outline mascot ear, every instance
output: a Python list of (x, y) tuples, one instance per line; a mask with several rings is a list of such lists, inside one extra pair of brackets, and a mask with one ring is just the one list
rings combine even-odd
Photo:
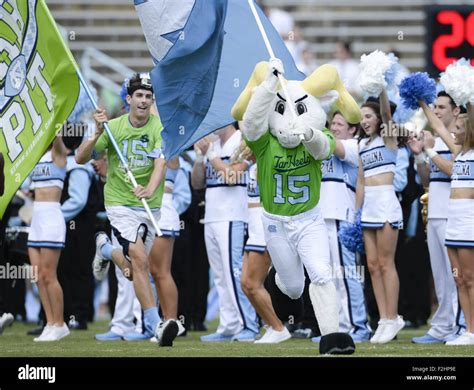
[(232, 108), (231, 113), (234, 119), (238, 121), (241, 121), (249, 103), (252, 93), (253, 89), (262, 83), (265, 79), (267, 75), (268, 69), (268, 62), (263, 61), (258, 63), (255, 67), (253, 72), (245, 88), (240, 95), (236, 102)]
[(335, 102), (336, 107), (343, 115), (349, 123), (359, 123), (362, 117), (360, 109), (353, 97), (348, 92), (340, 79), (336, 69), (333, 65), (325, 64), (316, 69), (311, 75), (301, 82), (301, 85), (304, 90), (318, 99), (323, 95), (332, 90), (337, 91), (338, 94), (338, 98)]

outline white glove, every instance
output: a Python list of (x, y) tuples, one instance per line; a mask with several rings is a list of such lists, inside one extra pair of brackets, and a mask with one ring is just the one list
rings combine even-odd
[(313, 131), (310, 127), (305, 124), (301, 117), (298, 117), (293, 120), (289, 123), (290, 129), (290, 133), (298, 136), (303, 135), (305, 140), (305, 141), (309, 141), (312, 137), (313, 135)]
[(277, 92), (279, 84), (278, 74), (274, 73), (284, 74), (284, 69), (283, 64), (280, 59), (276, 58), (270, 58), (268, 66), (267, 76), (265, 80), (262, 84), (271, 92)]

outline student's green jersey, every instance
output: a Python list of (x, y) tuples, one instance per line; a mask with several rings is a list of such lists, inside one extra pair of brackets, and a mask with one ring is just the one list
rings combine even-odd
[[(319, 201), (321, 180), (322, 176), (321, 161), (313, 158), (303, 144), (293, 149), (284, 148), (268, 130), (262, 137), (255, 141), (246, 140), (246, 142), (255, 155), (257, 160), (258, 182), (260, 190), (260, 195), (265, 211), (274, 215), (289, 216), (298, 215), (315, 207)], [(335, 139), (328, 129), (322, 131), (328, 136), (330, 143), (330, 155), (335, 150)]]
[[(129, 121), (129, 114), (124, 115), (108, 122), (112, 133), (138, 184), (146, 187), (151, 177), (154, 167), (154, 157), (158, 158), (161, 153), (161, 146), (162, 142), (161, 133), (163, 127), (159, 117), (151, 114), (147, 124), (140, 128), (134, 128)], [(106, 206), (134, 206), (143, 207), (142, 203), (132, 192), (133, 187), (105, 130), (95, 145), (95, 152), (101, 152), (107, 149), (108, 163), (107, 181), (104, 190)], [(160, 208), (164, 189), (164, 179), (153, 196), (146, 201), (151, 208)]]

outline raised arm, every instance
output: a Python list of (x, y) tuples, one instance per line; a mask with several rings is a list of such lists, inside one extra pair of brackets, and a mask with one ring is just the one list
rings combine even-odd
[(385, 131), (382, 131), (381, 134), (385, 145), (390, 148), (395, 149), (398, 147), (398, 143), (397, 138), (398, 134), (393, 129), (392, 117), (390, 108), (390, 104), (386, 90), (384, 87), (379, 97), (380, 105), (380, 110), (383, 123), (385, 127)]
[(279, 59), (272, 59), (269, 63), (268, 67), (267, 78), (258, 86), (254, 89), (250, 100), (244, 115), (241, 129), (246, 138), (251, 141), (256, 141), (268, 131), (268, 117), (271, 109), (271, 105), (275, 98), (279, 85), (278, 73), (283, 74), (284, 72), (283, 65)]
[(96, 130), (94, 134), (88, 139), (81, 144), (76, 153), (75, 159), (78, 164), (84, 164), (92, 159), (92, 154), (95, 146), (98, 140), (102, 134), (104, 130), (103, 124), (108, 121), (105, 109), (99, 109), (92, 115), (96, 123)]
[(423, 110), (426, 116), (431, 127), (443, 140), (454, 155), (458, 154), (461, 148), (460, 146), (455, 145), (454, 141), (451, 134), (441, 121), (434, 113), (428, 105), (423, 101), (419, 101), (419, 105)]

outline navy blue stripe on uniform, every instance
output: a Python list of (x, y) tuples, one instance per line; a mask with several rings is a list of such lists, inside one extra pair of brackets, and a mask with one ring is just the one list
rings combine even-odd
[(451, 182), (451, 179), (449, 178), (437, 178), (431, 179), (430, 177), (429, 182), (449, 182), (447, 183)]
[(445, 246), (454, 247), (474, 247), (474, 241), (468, 240), (454, 240), (446, 239), (445, 242)]
[(206, 185), (206, 188), (226, 187), (236, 187), (240, 186), (243, 187), (247, 187), (247, 184), (239, 184), (231, 185), (223, 183), (222, 184)]
[(244, 250), (245, 251), (250, 251), (262, 253), (265, 252), (266, 248), (266, 246), (254, 245), (245, 245)]
[[(344, 272), (343, 276), (344, 284), (346, 290), (347, 296), (347, 300), (349, 317), (351, 325), (354, 327), (354, 332), (356, 332), (359, 328), (354, 323), (352, 310), (351, 299), (350, 291), (348, 283)], [(343, 270), (345, 271), (344, 263), (343, 258), (343, 253), (340, 240), (339, 239), (339, 235), (336, 236), (338, 236), (337, 240), (339, 256), (339, 262)], [(340, 222), (339, 220), (336, 220), (336, 232), (339, 232)]]
[(360, 151), (360, 153), (358, 154), (362, 155), (362, 154), (370, 152), (377, 149), (384, 148), (387, 146), (383, 145), (381, 146), (376, 147), (369, 149)]
[(170, 230), (160, 229), (162, 233), (163, 236), (168, 237), (179, 237), (180, 233), (179, 231)]
[(336, 182), (345, 184), (346, 186), (347, 187), (354, 192), (356, 191), (355, 187), (352, 186), (346, 182), (342, 179), (332, 178), (325, 178), (323, 177), (321, 181), (324, 182)]

